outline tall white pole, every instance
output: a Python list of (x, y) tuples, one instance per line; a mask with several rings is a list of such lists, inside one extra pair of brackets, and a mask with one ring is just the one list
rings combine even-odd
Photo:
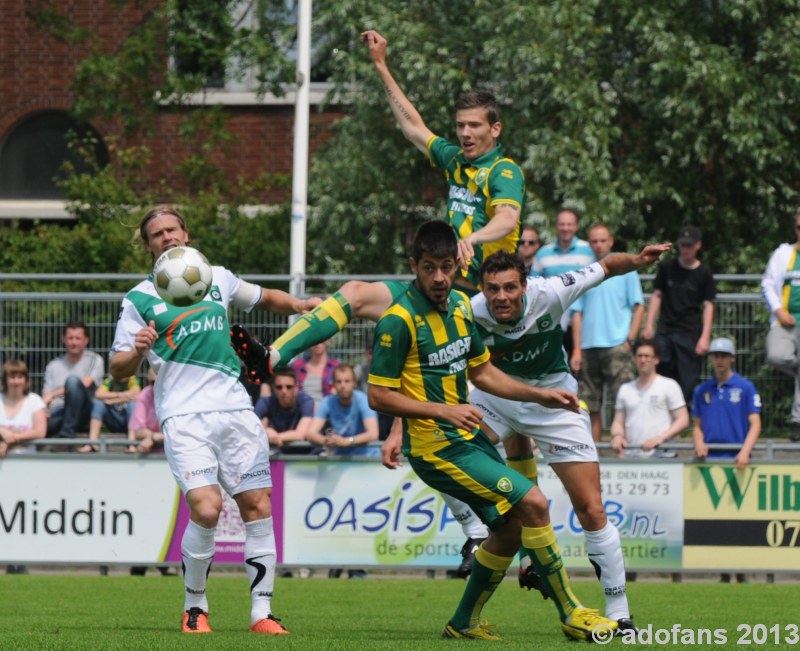
[(309, 138), (309, 104), (312, 0), (298, 0), (298, 45), (296, 79), (297, 85), (295, 107), (293, 150), (292, 197), (290, 272), (292, 276), (290, 293), (298, 297), (305, 293), (305, 283), (302, 278), (306, 271), (307, 194), (308, 176)]

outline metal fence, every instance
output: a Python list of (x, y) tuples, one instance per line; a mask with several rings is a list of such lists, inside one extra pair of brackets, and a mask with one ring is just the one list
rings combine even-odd
[[(0, 288), (5, 289), (9, 281), (47, 282), (50, 287), (56, 280), (65, 283), (65, 291), (0, 291), (0, 351), (5, 359), (16, 357), (25, 360), (31, 370), (32, 390), (40, 392), (44, 369), (49, 360), (63, 353), (61, 339), (63, 325), (73, 320), (83, 320), (88, 326), (92, 349), (104, 355), (112, 344), (115, 327), (123, 292), (85, 292), (69, 291), (70, 286), (75, 287), (75, 281), (132, 286), (141, 277), (121, 274), (68, 276), (0, 274)], [(759, 276), (721, 276), (716, 278), (722, 292), (717, 297), (714, 336), (731, 336), (737, 343), (737, 370), (755, 383), (762, 397), (765, 436), (782, 436), (786, 433), (793, 392), (793, 381), (766, 365), (764, 349), (768, 325), (768, 315), (759, 293)], [(341, 333), (333, 338), (329, 352), (337, 358), (353, 363), (362, 361), (365, 348), (371, 344), (372, 322), (355, 320)], [(288, 318), (260, 311), (247, 314), (232, 309), (231, 320), (246, 323), (259, 337), (276, 338), (288, 327)], [(327, 294), (354, 276), (320, 276), (305, 278), (307, 292)], [(245, 276), (251, 281), (288, 290), (291, 276)], [(388, 276), (358, 276), (364, 280), (385, 280)], [(653, 276), (642, 276), (646, 289)], [(709, 368), (704, 368), (704, 377), (708, 377)]]

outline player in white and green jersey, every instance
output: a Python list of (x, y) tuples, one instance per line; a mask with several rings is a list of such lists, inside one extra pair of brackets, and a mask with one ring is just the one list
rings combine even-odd
[[(545, 388), (563, 388), (577, 393), (577, 382), (569, 372), (560, 323), (561, 316), (577, 298), (606, 278), (638, 269), (655, 262), (671, 245), (647, 245), (639, 255), (613, 253), (587, 267), (547, 279), (527, 277), (523, 262), (518, 256), (499, 252), (487, 258), (481, 269), (482, 293), (471, 300), (478, 330), (491, 352), (492, 363), (508, 374), (530, 385)], [(470, 402), (484, 412), (482, 429), (495, 433), (504, 443), (512, 466), (531, 479), (537, 474), (529, 450), (515, 434), (533, 438), (567, 491), (586, 535), (588, 555), (605, 590), (607, 618), (618, 621), (621, 629), (633, 627), (627, 602), (624, 563), (618, 530), (607, 520), (601, 496), (598, 458), (586, 411), (576, 414), (498, 397), (476, 388), (470, 395)]]
[[(212, 288), (204, 299), (191, 307), (176, 307), (165, 302), (155, 291), (151, 275), (130, 291), (123, 300), (111, 353), (110, 371), (115, 379), (134, 376), (145, 357), (157, 373), (154, 392), (156, 410), (165, 438), (165, 450), (171, 470), (185, 494), (191, 517), (181, 540), (186, 589), (182, 628), (184, 633), (209, 633), (206, 581), (213, 557), (215, 528), (223, 505), (220, 486), (237, 501), (245, 526), (245, 565), (251, 584), (251, 630), (256, 633), (283, 634), (289, 632), (272, 616), (271, 606), (276, 558), (270, 499), (271, 484), (267, 436), (239, 379), (240, 363), (231, 346), (227, 310), (230, 303), (246, 310), (267, 309), (285, 315), (306, 311), (315, 303), (296, 299), (282, 291), (265, 289), (244, 281), (223, 267), (214, 267)], [(189, 232), (182, 214), (168, 206), (155, 206), (144, 215), (138, 231), (144, 249), (156, 259), (162, 252), (189, 243)]]

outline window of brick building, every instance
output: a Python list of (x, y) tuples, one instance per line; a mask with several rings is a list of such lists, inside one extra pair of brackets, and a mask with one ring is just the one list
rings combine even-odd
[(81, 140), (90, 135), (96, 142), (94, 154), (100, 166), (106, 165), (109, 159), (107, 150), (100, 136), (91, 126), (78, 123), (63, 111), (48, 111), (35, 114), (25, 119), (10, 131), (0, 144), (0, 200), (63, 200), (64, 193), (55, 180), (65, 162), (71, 161), (79, 173), (91, 171), (91, 167), (69, 148), (69, 133), (74, 132)]

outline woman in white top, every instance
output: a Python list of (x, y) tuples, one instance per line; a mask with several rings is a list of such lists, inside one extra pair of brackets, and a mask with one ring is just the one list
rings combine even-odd
[(27, 365), (22, 360), (9, 360), (3, 365), (2, 382), (2, 403), (0, 410), (0, 458), (4, 457), (13, 448), (20, 452), (25, 450), (27, 446), (22, 445), (27, 441), (46, 437), (46, 413), (44, 401), (38, 394), (29, 392), (30, 383)]

